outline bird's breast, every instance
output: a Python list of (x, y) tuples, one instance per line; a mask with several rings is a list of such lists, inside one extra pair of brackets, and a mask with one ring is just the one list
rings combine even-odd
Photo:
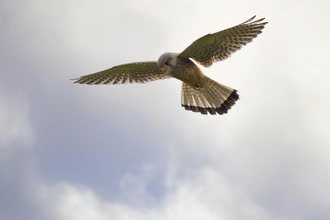
[(185, 59), (180, 58), (179, 57), (176, 65), (169, 74), (169, 75), (182, 81), (194, 87), (202, 87), (202, 83), (201, 80), (204, 76), (204, 75), (198, 66), (189, 59)]

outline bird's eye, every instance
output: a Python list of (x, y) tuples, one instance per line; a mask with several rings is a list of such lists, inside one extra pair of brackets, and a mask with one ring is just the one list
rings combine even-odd
[(169, 64), (168, 61), (165, 61), (165, 65), (168, 65)]

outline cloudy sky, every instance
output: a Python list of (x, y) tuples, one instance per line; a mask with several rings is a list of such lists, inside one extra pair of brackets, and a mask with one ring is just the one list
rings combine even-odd
[[(0, 0), (0, 219), (21, 220), (47, 219), (52, 220), (187, 220), (243, 220), (307, 220), (330, 219), (330, 140), (329, 135), (330, 113), (329, 37), (330, 1), (280, 0), (221, 1), (217, 0), (190, 1), (114, 0)], [(164, 52), (180, 52), (196, 39), (208, 33), (218, 31), (241, 23), (255, 15), (269, 22), (261, 35), (229, 59), (202, 71), (212, 79), (238, 90), (241, 98), (227, 115), (219, 116), (203, 115), (185, 111), (180, 104), (181, 83), (173, 78), (142, 85), (92, 86), (72, 84), (71, 79), (124, 63), (155, 60)]]

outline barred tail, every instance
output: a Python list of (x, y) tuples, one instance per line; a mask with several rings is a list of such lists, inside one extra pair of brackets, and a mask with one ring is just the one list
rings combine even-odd
[(210, 113), (211, 115), (220, 114), (218, 115), (226, 114), (231, 108), (239, 98), (237, 92), (238, 91), (223, 85), (207, 77), (203, 83), (202, 88), (195, 89), (189, 85), (183, 82), (182, 86), (181, 101), (182, 107), (189, 111), (198, 112), (205, 114)]

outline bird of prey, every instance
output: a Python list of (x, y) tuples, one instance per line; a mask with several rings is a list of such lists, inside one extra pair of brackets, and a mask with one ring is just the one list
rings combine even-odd
[(253, 40), (261, 31), (268, 22), (261, 22), (265, 19), (254, 20), (255, 16), (250, 19), (236, 26), (212, 34), (208, 34), (196, 40), (181, 53), (165, 53), (160, 56), (157, 62), (155, 61), (130, 63), (116, 66), (106, 70), (92, 74), (82, 76), (76, 79), (75, 83), (92, 85), (109, 84), (142, 83), (163, 79), (171, 78), (173, 77), (182, 81), (181, 105), (187, 110), (203, 114), (220, 115), (227, 113), (239, 98), (239, 96), (236, 90), (221, 84), (204, 75), (199, 67), (193, 61), (205, 67), (210, 67), (214, 62), (221, 61), (227, 58), (234, 52)]

